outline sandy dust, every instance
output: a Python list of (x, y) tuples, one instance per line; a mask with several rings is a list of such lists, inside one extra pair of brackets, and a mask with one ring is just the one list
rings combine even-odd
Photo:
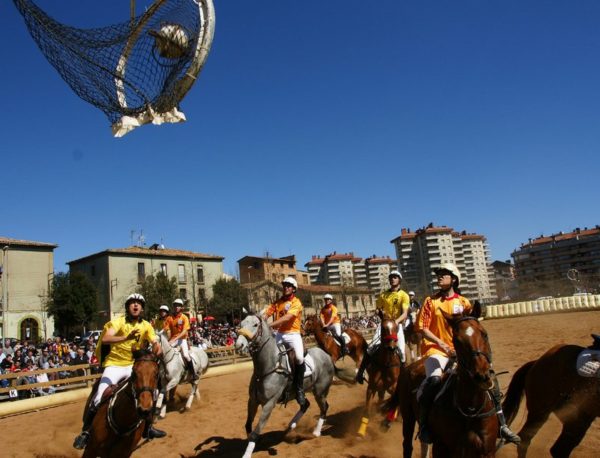
[[(291, 457), (397, 457), (401, 455), (401, 425), (397, 422), (387, 434), (378, 430), (379, 417), (372, 419), (366, 439), (358, 439), (355, 434), (359, 426), (365, 390), (364, 386), (337, 384), (331, 389), (329, 415), (321, 438), (313, 438), (311, 434), (319, 412), (314, 402), (295, 433), (282, 434), (296, 409), (296, 404), (276, 408), (254, 453), (257, 458), (270, 456)], [(149, 458), (221, 456), (228, 457), (241, 457), (246, 445), (244, 426), (246, 412), (247, 390), (251, 370), (235, 374), (204, 379), (200, 385), (202, 398), (189, 412), (179, 413), (176, 407), (171, 409), (166, 419), (159, 422), (158, 426), (169, 433), (164, 439), (142, 444), (132, 456)], [(590, 332), (600, 332), (600, 312), (578, 312), (572, 313), (485, 321), (484, 324), (490, 335), (497, 373), (506, 370), (511, 373), (500, 377), (501, 386), (505, 389), (513, 372), (522, 364), (541, 355), (545, 350), (558, 343), (590, 344)], [(3, 457), (29, 457), (48, 458), (81, 456), (70, 446), (79, 429), (83, 401), (71, 405), (0, 419), (0, 441)], [(549, 456), (549, 449), (560, 432), (560, 423), (553, 416), (532, 442), (529, 457)], [(579, 446), (574, 450), (573, 457), (596, 457), (600, 448), (600, 422), (596, 420)], [(510, 444), (499, 451), (499, 457), (516, 457), (516, 448)], [(517, 432), (524, 421), (524, 405), (513, 427)], [(181, 393), (187, 392), (187, 387), (181, 387)]]

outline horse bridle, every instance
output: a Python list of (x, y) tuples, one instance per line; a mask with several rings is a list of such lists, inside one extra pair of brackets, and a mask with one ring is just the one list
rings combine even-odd
[(258, 329), (252, 336), (246, 328), (241, 328), (238, 330), (238, 334), (246, 338), (248, 342), (248, 350), (251, 355), (260, 353), (260, 352), (266, 343), (266, 339), (261, 345), (256, 343), (257, 341), (260, 342), (260, 338), (262, 337), (263, 329), (262, 325), (263, 321), (260, 316), (256, 316), (259, 322)]

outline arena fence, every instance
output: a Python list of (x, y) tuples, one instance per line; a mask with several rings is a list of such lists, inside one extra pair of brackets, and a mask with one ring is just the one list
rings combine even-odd
[(535, 300), (493, 305), (486, 306), (485, 319), (491, 319), (548, 313), (556, 313), (600, 309), (600, 295), (585, 294), (566, 297), (552, 298), (543, 298)]

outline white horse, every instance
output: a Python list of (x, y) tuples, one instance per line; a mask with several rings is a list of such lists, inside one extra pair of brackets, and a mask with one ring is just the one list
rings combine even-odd
[(197, 388), (200, 376), (206, 372), (209, 363), (207, 353), (202, 349), (194, 346), (190, 347), (190, 356), (192, 359), (195, 373), (198, 377), (194, 382), (191, 375), (184, 364), (183, 356), (178, 348), (172, 346), (163, 332), (158, 333), (163, 354), (162, 357), (165, 368), (161, 383), (161, 390), (158, 396), (156, 407), (160, 418), (165, 418), (166, 414), (166, 401), (163, 405), (166, 396), (169, 400), (173, 400), (175, 390), (178, 384), (191, 383), (191, 390), (186, 402), (185, 409), (189, 411), (195, 395), (199, 396)]

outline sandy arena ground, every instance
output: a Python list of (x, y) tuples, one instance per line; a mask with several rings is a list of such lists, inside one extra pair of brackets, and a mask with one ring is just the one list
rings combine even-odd
[[(336, 384), (329, 395), (330, 410), (321, 438), (313, 438), (310, 434), (318, 416), (318, 410), (314, 402), (296, 431), (284, 436), (283, 431), (296, 410), (296, 404), (275, 408), (254, 454), (257, 458), (270, 456), (291, 457), (401, 457), (401, 425), (397, 422), (388, 433), (381, 433), (377, 427), (380, 417), (372, 418), (367, 438), (359, 439), (355, 434), (359, 426), (365, 391), (364, 386), (356, 385)], [(176, 405), (158, 426), (169, 433), (165, 439), (143, 444), (132, 456), (150, 458), (223, 456), (228, 457), (241, 457), (246, 447), (244, 427), (246, 412), (247, 388), (251, 372), (247, 370), (231, 375), (218, 376), (201, 381), (201, 399), (189, 412), (179, 413)], [(504, 391), (514, 371), (525, 362), (539, 356), (556, 343), (571, 343), (587, 345), (591, 342), (589, 333), (600, 332), (600, 312), (579, 312), (573, 313), (485, 321), (484, 325), (490, 334), (496, 370), (511, 372), (499, 378)], [(77, 403), (36, 412), (0, 419), (0, 443), (3, 457), (29, 457), (48, 458), (81, 456), (70, 446), (79, 429), (83, 401)], [(532, 442), (529, 456), (536, 457), (549, 456), (549, 449), (559, 433), (560, 423), (553, 416)], [(597, 457), (600, 449), (600, 423), (597, 419), (580, 445), (573, 453), (573, 457)], [(509, 445), (499, 451), (499, 457), (516, 457), (516, 447)], [(524, 420), (523, 404), (513, 428), (518, 431)], [(187, 392), (187, 387), (181, 387), (181, 393)]]

